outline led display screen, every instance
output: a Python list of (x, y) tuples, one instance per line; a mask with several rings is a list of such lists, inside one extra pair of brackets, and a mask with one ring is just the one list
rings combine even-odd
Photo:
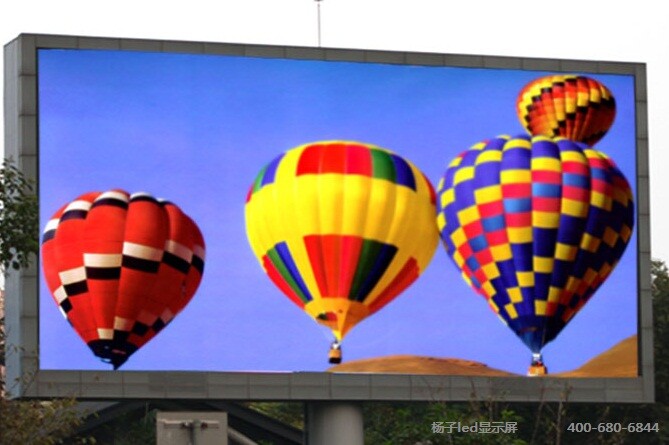
[[(566, 74), (543, 71), (101, 50), (40, 49), (37, 56), (40, 224), (43, 238), (39, 290), (39, 367), (43, 370), (206, 371), (284, 372), (309, 371), (433, 374), (526, 375), (534, 353), (541, 352), (549, 374), (583, 377), (637, 377), (638, 286), (635, 79), (632, 75), (579, 73), (536, 86), (517, 104), (522, 90), (535, 79)], [(535, 124), (553, 112), (557, 127), (595, 126), (598, 113), (610, 120), (594, 136), (576, 128), (567, 139), (529, 136), (520, 119)], [(604, 367), (594, 359), (615, 352), (616, 365)], [(333, 341), (342, 364), (329, 363)], [(169, 234), (170, 224), (187, 226), (180, 235)], [(154, 218), (170, 220), (165, 229)], [(525, 119), (529, 107), (539, 114)]]

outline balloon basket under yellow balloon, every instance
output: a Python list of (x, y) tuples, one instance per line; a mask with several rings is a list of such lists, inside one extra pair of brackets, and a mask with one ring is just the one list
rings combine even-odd
[(341, 363), (342, 359), (342, 352), (340, 347), (335, 348), (331, 346), (331, 348), (328, 355), (328, 360), (330, 364), (337, 364)]
[(342, 355), (341, 344), (339, 340), (337, 339), (331, 344), (329, 354), (329, 363), (333, 364), (337, 364), (341, 363), (342, 359)]

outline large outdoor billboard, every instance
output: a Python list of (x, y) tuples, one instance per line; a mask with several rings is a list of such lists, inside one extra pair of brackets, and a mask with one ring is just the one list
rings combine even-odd
[[(24, 298), (36, 298), (35, 346), (40, 394), (50, 394), (49, 383), (67, 381), (80, 396), (133, 395), (119, 388), (135, 377), (170, 379), (204, 378), (245, 379), (246, 393), (201, 391), (213, 398), (344, 399), (352, 387), (371, 385), (368, 398), (458, 399), (467, 397), (452, 388), (474, 384), (484, 393), (506, 384), (506, 398), (538, 399), (543, 385), (556, 390), (584, 387), (583, 400), (647, 400), (652, 397), (649, 342), (651, 327), (647, 305), (647, 193), (644, 70), (640, 65), (373, 52), (27, 36), (5, 50), (37, 68), (28, 81), (36, 94), (21, 96), (35, 112), (36, 166), (40, 201), (41, 252), (35, 290), (23, 285)], [(253, 383), (265, 379), (273, 385), (301, 388), (282, 397)], [(429, 378), (434, 391), (403, 390), (417, 378)], [(92, 375), (110, 383), (104, 390), (84, 384)], [(329, 388), (334, 378), (348, 389), (339, 396)], [(538, 379), (525, 377), (532, 361), (535, 373), (549, 372)], [(539, 135), (551, 126), (567, 138)], [(386, 395), (372, 389), (377, 385), (392, 388)], [(25, 74), (18, 70), (7, 81)]]

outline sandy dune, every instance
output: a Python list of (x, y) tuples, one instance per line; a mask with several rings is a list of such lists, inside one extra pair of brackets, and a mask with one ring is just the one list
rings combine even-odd
[(565, 377), (635, 377), (639, 374), (637, 365), (638, 359), (637, 336), (635, 335), (626, 339), (615, 345), (610, 349), (596, 356), (580, 367), (572, 371), (554, 374), (554, 376)]
[[(395, 355), (389, 356), (351, 361), (331, 367), (328, 371), (346, 373), (386, 373), (481, 376), (513, 376), (517, 374), (495, 369), (478, 362), (454, 358), (441, 358), (407, 355)], [(622, 341), (606, 351), (596, 356), (577, 369), (568, 372), (549, 374), (554, 377), (637, 377), (637, 336), (632, 336)]]
[(340, 364), (329, 369), (329, 371), (334, 372), (357, 373), (355, 372), (374, 373), (430, 374), (492, 376), (511, 376), (515, 374), (491, 368), (484, 364), (474, 361), (451, 358), (438, 358), (408, 355), (394, 355), (384, 357), (351, 361)]

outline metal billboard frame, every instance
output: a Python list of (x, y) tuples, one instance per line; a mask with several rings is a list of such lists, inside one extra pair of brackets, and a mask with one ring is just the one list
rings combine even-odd
[(457, 67), (632, 75), (635, 80), (637, 179), (638, 201), (637, 205), (639, 322), (638, 326), (639, 376), (635, 378), (486, 377), (389, 374), (345, 374), (321, 372), (254, 373), (240, 372), (104, 371), (64, 371), (40, 370), (37, 351), (39, 346), (38, 301), (39, 262), (35, 260), (29, 269), (9, 272), (6, 279), (7, 389), (10, 396), (30, 398), (74, 397), (84, 399), (178, 399), (296, 401), (457, 401), (477, 400), (604, 402), (625, 402), (646, 403), (654, 401), (653, 337), (651, 279), (646, 65), (642, 63), (632, 63), (489, 56), (304, 47), (50, 35), (22, 34), (4, 47), (5, 157), (12, 157), (27, 177), (38, 180), (37, 49), (86, 49), (139, 51), (333, 61), (343, 61)]

